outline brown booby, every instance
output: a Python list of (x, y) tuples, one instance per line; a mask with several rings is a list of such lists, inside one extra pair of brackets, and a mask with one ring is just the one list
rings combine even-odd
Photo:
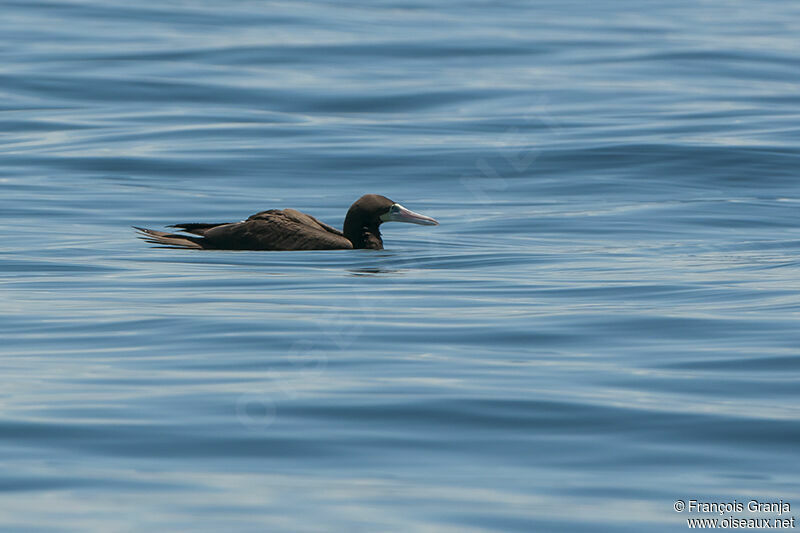
[(169, 226), (191, 235), (172, 233), (134, 227), (147, 242), (181, 248), (228, 250), (273, 250), (384, 249), (379, 227), (384, 222), (405, 222), (426, 225), (439, 225), (435, 219), (411, 211), (387, 198), (376, 194), (367, 194), (358, 199), (349, 209), (346, 215), (342, 232), (309, 215), (293, 209), (263, 211), (253, 215), (244, 221), (231, 223), (186, 223)]

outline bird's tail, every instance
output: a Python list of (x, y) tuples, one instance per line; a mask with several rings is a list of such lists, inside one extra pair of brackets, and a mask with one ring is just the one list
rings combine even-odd
[(157, 244), (182, 248), (199, 249), (205, 248), (202, 244), (202, 239), (194, 237), (168, 233), (134, 226), (132, 227), (139, 232), (138, 236), (147, 242)]

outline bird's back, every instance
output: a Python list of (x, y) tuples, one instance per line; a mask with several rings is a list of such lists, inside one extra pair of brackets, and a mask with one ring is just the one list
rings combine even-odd
[[(329, 249), (349, 249), (353, 247), (351, 242), (338, 230), (309, 215), (293, 209), (271, 210), (258, 213), (241, 222), (213, 226), (200, 229), (197, 233), (203, 235), (204, 247), (220, 249), (263, 250), (306, 250)], [(190, 225), (178, 225), (178, 227), (187, 227)]]

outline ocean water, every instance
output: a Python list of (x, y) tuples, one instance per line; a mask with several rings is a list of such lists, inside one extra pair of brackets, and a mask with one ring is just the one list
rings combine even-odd
[[(155, 1), (2, 1), (0, 37), (0, 529), (13, 532), (260, 531), (318, 532), (684, 531), (692, 517), (779, 518), (776, 513), (674, 511), (676, 500), (790, 502), (792, 517), (800, 506), (800, 45), (800, 4), (781, 1), (513, 2)], [(130, 225), (160, 228), (170, 223), (236, 221), (263, 209), (295, 207), (339, 227), (349, 204), (364, 193), (378, 193), (439, 220), (441, 226), (384, 225), (385, 251), (239, 252), (162, 249), (136, 239)]]

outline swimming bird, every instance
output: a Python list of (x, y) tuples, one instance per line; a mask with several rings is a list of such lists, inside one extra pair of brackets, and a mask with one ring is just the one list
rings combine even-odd
[(384, 222), (404, 222), (425, 225), (438, 225), (437, 221), (430, 217), (413, 212), (381, 195), (366, 194), (352, 204), (346, 215), (342, 231), (328, 225), (309, 215), (293, 209), (263, 211), (253, 215), (244, 221), (231, 223), (183, 223), (170, 226), (190, 235), (163, 232), (134, 226), (141, 238), (152, 243), (181, 248), (228, 250), (274, 250), (384, 249), (379, 227)]

